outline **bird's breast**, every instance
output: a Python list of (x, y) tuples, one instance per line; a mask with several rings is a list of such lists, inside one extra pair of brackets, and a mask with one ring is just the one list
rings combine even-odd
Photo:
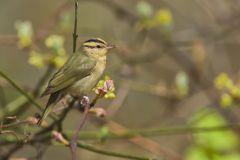
[(92, 73), (88, 76), (84, 78), (79, 80), (72, 85), (67, 90), (68, 93), (74, 96), (80, 96), (87, 95), (96, 85), (100, 79), (102, 75), (105, 68), (105, 63), (102, 63), (98, 62), (95, 67), (95, 68)]

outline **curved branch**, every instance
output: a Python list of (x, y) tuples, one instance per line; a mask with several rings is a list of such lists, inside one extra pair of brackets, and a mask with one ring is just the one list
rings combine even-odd
[(80, 142), (78, 142), (77, 145), (78, 147), (94, 152), (105, 155), (115, 157), (130, 159), (135, 160), (155, 160), (157, 159), (143, 157), (130, 155), (116, 152), (109, 151), (107, 150), (102, 150), (94, 147), (94, 146)]
[[(0, 71), (0, 76), (2, 77), (8, 82), (19, 92), (30, 102), (37, 108), (42, 111), (44, 110), (34, 99), (19, 86), (4, 73), (5, 72)], [(55, 120), (57, 119), (53, 116), (51, 115), (50, 115), (51, 118)]]
[(20, 87), (12, 80), (4, 73), (1, 71), (0, 72), (0, 76), (2, 77), (7, 81), (19, 92), (25, 97), (35, 106), (40, 110), (43, 111), (43, 107), (42, 109), (41, 106), (27, 93)]

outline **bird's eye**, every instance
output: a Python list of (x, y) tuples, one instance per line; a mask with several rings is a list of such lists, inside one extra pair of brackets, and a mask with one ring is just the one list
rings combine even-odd
[(99, 45), (95, 46), (98, 48), (101, 48), (101, 46)]

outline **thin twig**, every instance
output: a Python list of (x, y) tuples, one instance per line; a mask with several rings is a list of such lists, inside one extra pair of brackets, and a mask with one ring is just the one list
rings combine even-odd
[(0, 72), (0, 76), (4, 78), (6, 80), (17, 90), (23, 95), (35, 106), (42, 111), (43, 111), (43, 110), (39, 104), (28, 94), (20, 87), (12, 80), (4, 73), (1, 71)]
[[(34, 138), (29, 141), (29, 143), (36, 143), (43, 142), (44, 138), (45, 139), (49, 141), (51, 138), (51, 136), (44, 136), (46, 132), (47, 134), (56, 126), (58, 126), (58, 123), (62, 123), (62, 119), (61, 118), (56, 121), (55, 121), (50, 125), (46, 128), (45, 128), (42, 130), (41, 130), (35, 134), (34, 133)], [(1, 155), (0, 158), (7, 159), (13, 154), (17, 151), (22, 148), (23, 144), (22, 142), (17, 141), (17, 144), (10, 149), (5, 155)], [(64, 118), (65, 116), (68, 112), (70, 110), (66, 110), (65, 113)], [(41, 138), (41, 135), (43, 135), (43, 138)]]
[(76, 50), (76, 44), (78, 36), (77, 32), (77, 28), (78, 18), (77, 20), (78, 16), (77, 17), (78, 13), (78, 0), (75, 0), (75, 10), (74, 14), (75, 14), (74, 22), (74, 26), (73, 39), (73, 54)]
[[(2, 77), (7, 81), (18, 91), (25, 97), (27, 98), (29, 102), (30, 102), (36, 107), (40, 110), (42, 111), (45, 109), (41, 108), (41, 107), (33, 98), (20, 87), (12, 80), (4, 73), (1, 71), (0, 72), (0, 76)], [(54, 117), (55, 116), (50, 115), (50, 117), (55, 120), (57, 119)]]
[(14, 131), (10, 130), (3, 130), (5, 131), (0, 131), (0, 134), (9, 134), (14, 136), (14, 138), (15, 136), (17, 140), (20, 141), (20, 139), (16, 133)]
[(97, 102), (97, 101), (99, 98), (99, 97), (97, 94), (96, 96), (91, 103), (84, 106), (84, 112), (81, 118), (80, 119), (79, 124), (71, 139), (70, 144), (70, 148), (72, 155), (72, 160), (77, 160), (76, 150), (77, 148), (77, 142), (78, 136), (82, 128), (86, 121), (88, 116), (89, 110), (92, 106), (93, 108)]
[[(116, 134), (111, 132), (107, 135), (108, 140), (109, 139), (125, 139), (135, 137), (136, 135), (140, 135), (145, 137), (149, 137), (168, 136), (190, 134), (207, 133), (220, 131), (239, 130), (240, 128), (240, 124), (238, 123), (236, 124), (230, 124), (208, 127), (201, 127), (181, 126), (162, 128), (156, 128), (142, 129), (128, 130), (124, 132)], [(78, 134), (78, 140), (84, 140), (82, 139), (88, 140), (92, 140), (96, 139), (96, 138), (99, 133), (99, 131), (85, 131)], [(0, 144), (4, 143), (8, 144), (17, 143), (18, 141), (13, 139), (9, 139), (5, 138), (7, 139), (2, 140)], [(68, 139), (74, 134), (72, 131), (65, 131), (64, 134)], [(14, 124), (9, 124), (3, 125), (3, 128), (7, 128), (12, 127), (16, 125), (16, 123), (12, 123)]]
[[(239, 129), (240, 125), (238, 124), (228, 124), (230, 125), (225, 125), (210, 127), (191, 127), (187, 126), (177, 127), (167, 128), (163, 128), (155, 129), (157, 128), (151, 129), (140, 129), (128, 131), (124, 132), (126, 133), (115, 134), (111, 134), (107, 137), (112, 138), (128, 138), (133, 137), (137, 135), (150, 136), (169, 135), (178, 134), (197, 133), (211, 132), (216, 131), (226, 130), (233, 129)], [(81, 143), (80, 145), (78, 142), (77, 146), (88, 150), (103, 154), (111, 155), (111, 153), (114, 153), (113, 157), (116, 153), (118, 156), (118, 153), (112, 152), (107, 151), (107, 152), (94, 148), (93, 146)], [(82, 139), (83, 137), (92, 138), (92, 139), (96, 138), (97, 131), (94, 134), (90, 132), (91, 133), (86, 132), (79, 135), (78, 138)], [(67, 132), (64, 134), (68, 136), (66, 137), (70, 137), (72, 135), (71, 134)]]
[(7, 102), (6, 96), (2, 85), (0, 81), (0, 106), (6, 106)]
[(41, 79), (39, 80), (34, 88), (32, 95), (35, 97), (39, 96), (41, 93), (40, 94), (41, 88), (44, 84), (45, 84), (49, 77), (53, 72), (55, 69), (55, 67), (51, 64), (50, 63), (47, 67), (47, 68), (44, 74), (43, 74)]
[(0, 125), (0, 130), (3, 129), (14, 127), (24, 124), (29, 124), (29, 121), (27, 120), (22, 120), (24, 121), (19, 121), (7, 124)]
[[(135, 136), (140, 135), (146, 137), (165, 136), (185, 134), (190, 134), (207, 133), (219, 131), (237, 130), (240, 129), (240, 124), (238, 123), (236, 124), (229, 124), (207, 127), (199, 127), (185, 126), (181, 126), (162, 128), (156, 128), (142, 129), (128, 130), (124, 132), (118, 133), (116, 134), (111, 132), (108, 134), (108, 138), (111, 139), (119, 139), (123, 138), (123, 139), (135, 137)], [(84, 131), (86, 132), (81, 132), (78, 136), (79, 139), (95, 139), (99, 133), (98, 131), (94, 131), (88, 132)], [(65, 132), (68, 138), (69, 137), (72, 135), (71, 132)]]
[[(31, 104), (29, 100), (27, 99), (22, 100), (21, 96), (20, 99), (22, 103), (18, 100), (19, 98), (16, 99), (11, 102), (14, 103), (15, 105), (15, 107), (10, 103), (7, 104), (11, 106), (8, 109), (11, 107), (12, 108), (16, 108), (11, 110), (13, 111), (9, 112), (9, 110), (7, 110), (7, 114), (14, 115), (18, 115), (18, 116), (23, 114), (24, 113), (28, 110), (30, 106), (29, 104)], [(45, 72), (41, 77), (34, 88), (32, 92), (32, 97), (35, 98), (39, 96), (41, 91), (41, 87), (45, 84), (49, 77), (51, 75), (55, 68), (53, 65), (49, 64)], [(50, 117), (51, 118), (53, 118), (52, 114)], [(13, 102), (18, 102), (16, 103)], [(1, 118), (1, 114), (0, 116)]]
[(70, 103), (69, 102), (68, 106), (63, 112), (58, 121), (57, 128), (58, 126), (58, 131), (61, 132), (62, 132), (62, 124), (69, 111), (71, 110), (75, 102), (75, 99), (72, 99)]
[[(37, 31), (38, 33), (36, 36), (38, 40), (42, 39), (47, 34), (46, 30), (47, 31), (51, 30), (49, 28), (53, 27), (55, 22), (56, 22), (56, 17), (58, 17), (62, 11), (68, 7), (70, 3), (68, 1), (58, 8), (45, 24), (46, 24)], [(23, 90), (15, 83), (2, 72), (0, 70), (0, 76), (3, 76), (9, 83), (13, 85), (13, 87), (17, 89), (19, 92), (23, 94), (23, 96), (27, 98), (27, 101), (23, 103), (18, 107), (20, 108), (27, 108), (24, 106), (28, 106), (31, 103), (39, 109), (42, 110), (40, 106), (37, 102), (35, 102), (33, 98), (30, 96)], [(7, 159), (13, 154), (20, 149), (23, 145), (23, 143), (18, 143), (10, 149), (9, 150), (5, 155), (0, 156), (0, 159)], [(48, 75), (50, 75), (51, 69), (48, 69), (42, 78), (36, 86), (33, 96), (39, 94), (40, 87), (39, 86), (44, 83), (44, 82), (47, 78)], [(35, 134), (36, 138), (42, 133), (47, 133), (43, 131), (50, 130), (54, 125), (53, 125), (49, 127), (49, 128), (41, 130), (41, 131)], [(16, 43), (16, 37), (14, 34), (13, 38), (12, 38), (14, 43)], [(50, 118), (52, 118), (55, 120), (57, 119), (50, 115)], [(42, 30), (43, 27), (45, 30), (46, 31), (42, 32), (43, 28)], [(53, 22), (52, 18), (53, 20), (54, 18), (54, 24)], [(53, 124), (58, 122), (56, 121)], [(37, 141), (40, 142), (41, 140)]]
[(23, 147), (24, 144), (22, 143), (18, 143), (18, 144), (14, 146), (10, 149), (9, 149), (7, 153), (3, 155), (0, 155), (0, 159), (7, 160), (11, 157), (10, 156)]
[[(85, 111), (83, 117), (81, 117), (80, 123), (75, 133), (72, 138), (70, 143), (70, 147), (72, 158), (72, 160), (77, 160), (76, 150), (77, 148), (77, 136), (86, 120), (88, 113), (88, 108), (85, 108)], [(77, 32), (78, 12), (78, 0), (75, 0), (74, 17), (74, 27), (72, 36), (73, 38), (73, 54), (76, 50), (76, 44), (78, 36)]]
[[(168, 159), (177, 160), (182, 160), (181, 155), (164, 146), (159, 145), (157, 142), (150, 139), (144, 137), (140, 135), (135, 134), (134, 136), (129, 138), (128, 141), (141, 147), (146, 150), (151, 151), (149, 152), (162, 156), (170, 158)], [(94, 124), (102, 125), (106, 125), (112, 133), (117, 134), (115, 135), (126, 133), (129, 129), (122, 125), (115, 122), (111, 120), (103, 119), (97, 119), (93, 118), (92, 121), (96, 123)]]
[(71, 139), (70, 143), (70, 147), (72, 155), (72, 160), (77, 160), (76, 150), (77, 148), (77, 141), (78, 135), (86, 121), (88, 114), (90, 106), (87, 107), (86, 106), (83, 114), (82, 117), (81, 117), (79, 122), (80, 122), (76, 130)]
[(77, 145), (78, 147), (94, 152), (105, 155), (115, 157), (128, 159), (137, 160), (157, 160), (153, 158), (149, 158), (137, 156), (129, 155), (124, 153), (124, 154), (122, 153), (114, 152), (106, 150), (102, 150), (94, 147), (94, 146), (80, 142), (78, 142)]

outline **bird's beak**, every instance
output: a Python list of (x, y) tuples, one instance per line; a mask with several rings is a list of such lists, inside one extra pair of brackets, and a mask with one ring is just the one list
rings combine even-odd
[(108, 44), (107, 46), (107, 50), (108, 49), (116, 48), (116, 45)]

